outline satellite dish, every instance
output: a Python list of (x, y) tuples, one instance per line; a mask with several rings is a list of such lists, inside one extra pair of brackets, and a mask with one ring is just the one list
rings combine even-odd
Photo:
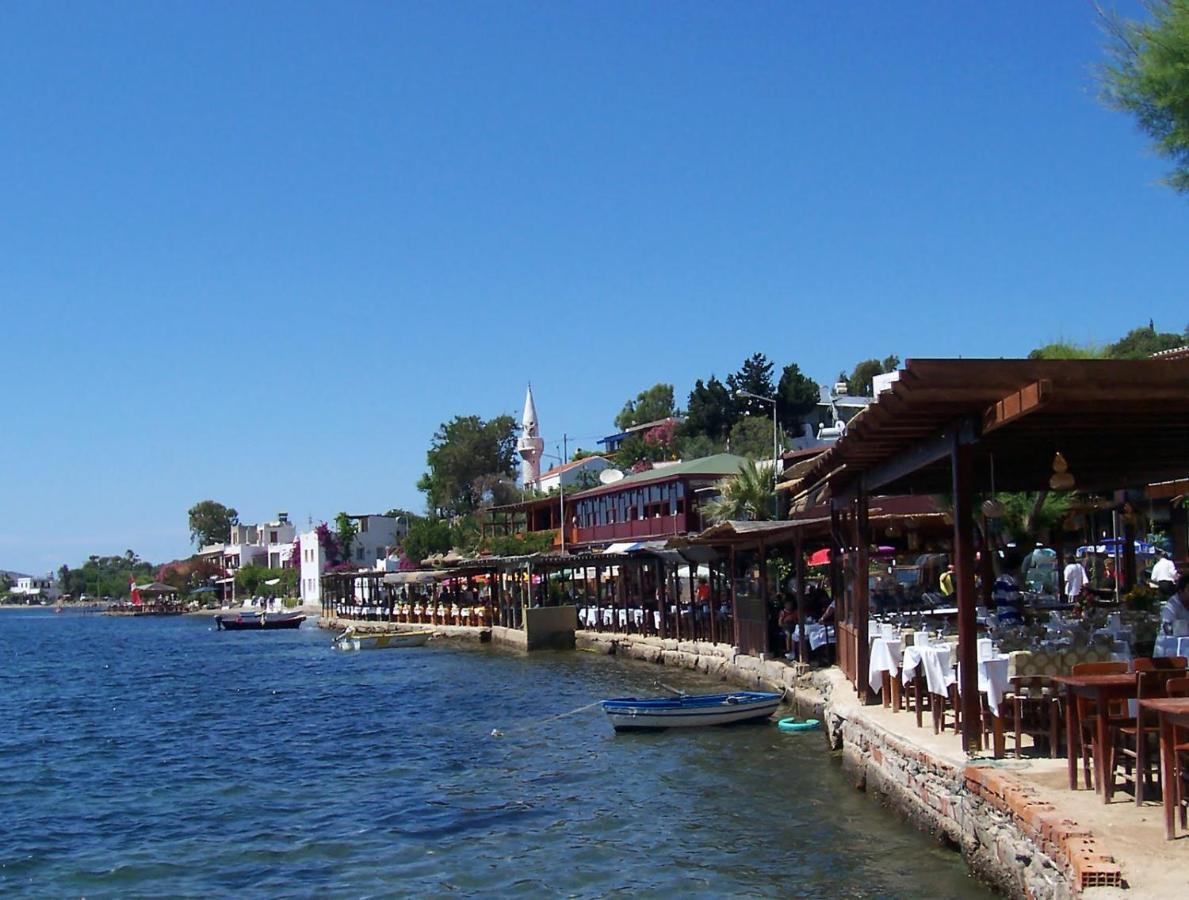
[(621, 470), (613, 468), (607, 468), (600, 471), (598, 478), (601, 484), (606, 485), (612, 484), (626, 477)]

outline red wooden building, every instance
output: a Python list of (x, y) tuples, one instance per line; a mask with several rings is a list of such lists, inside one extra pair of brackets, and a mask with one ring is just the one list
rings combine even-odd
[(602, 546), (615, 542), (661, 539), (702, 530), (710, 522), (703, 522), (701, 506), (715, 495), (718, 481), (737, 472), (745, 459), (728, 453), (718, 455), (663, 466), (627, 476), (618, 481), (561, 497), (553, 496), (495, 508), (491, 512), (492, 527), (505, 533), (559, 531), (564, 516), (567, 546)]

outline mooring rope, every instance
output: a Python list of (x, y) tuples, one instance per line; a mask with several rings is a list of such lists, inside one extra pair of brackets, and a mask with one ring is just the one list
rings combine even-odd
[(490, 733), (491, 738), (501, 738), (511, 734), (537, 728), (551, 722), (584, 712), (600, 705), (603, 701), (598, 700), (572, 710), (538, 720), (511, 729), (503, 730), (494, 727)]

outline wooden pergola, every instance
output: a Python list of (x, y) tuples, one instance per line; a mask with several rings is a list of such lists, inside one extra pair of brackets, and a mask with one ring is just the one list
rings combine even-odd
[(867, 549), (870, 543), (869, 497), (873, 494), (951, 494), (958, 620), (963, 746), (969, 753), (981, 745), (977, 679), (973, 505), (976, 492), (1068, 490), (1104, 492), (1185, 478), (1189, 471), (1189, 358), (1140, 360), (909, 360), (893, 386), (850, 422), (844, 437), (804, 468), (792, 486), (793, 502), (828, 501), (835, 548), (847, 552), (851, 588), (836, 597), (840, 664), (859, 690), (865, 692), (868, 646)]
[[(756, 654), (767, 650), (767, 610), (771, 589), (766, 576), (767, 557), (770, 550), (791, 550), (794, 562), (798, 621), (805, 622), (807, 613), (805, 593), (806, 555), (822, 547), (831, 549), (828, 580), (831, 596), (838, 596), (843, 590), (842, 557), (838, 549), (844, 544), (835, 534), (836, 524), (827, 505), (820, 505), (805, 510), (784, 521), (724, 521), (709, 528), (693, 539), (693, 543), (716, 547), (728, 563), (731, 602), (736, 611), (734, 642), (741, 652)], [(874, 496), (870, 498), (869, 522), (874, 525), (902, 525), (935, 531), (942, 527), (944, 516), (930, 499), (924, 497)], [(736, 560), (742, 553), (756, 552), (765, 576), (758, 580), (759, 594), (756, 603), (739, 603), (736, 594)], [(808, 659), (807, 636), (801, 629), (799, 658)]]

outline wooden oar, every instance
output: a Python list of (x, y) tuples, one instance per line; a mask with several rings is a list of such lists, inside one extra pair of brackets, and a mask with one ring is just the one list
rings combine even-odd
[(685, 697), (686, 693), (684, 690), (678, 689), (661, 682), (658, 680), (653, 682), (658, 686), (680, 697)]

